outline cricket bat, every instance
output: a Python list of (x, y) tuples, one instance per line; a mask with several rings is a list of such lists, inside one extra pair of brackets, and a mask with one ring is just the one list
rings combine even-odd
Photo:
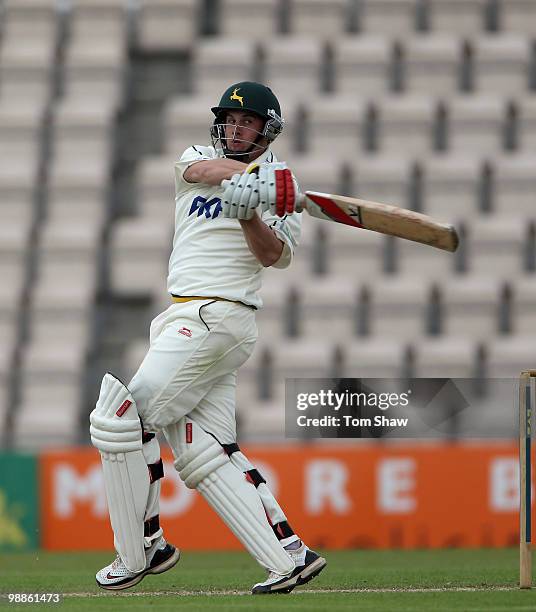
[(429, 216), (406, 209), (391, 205), (353, 198), (310, 191), (301, 194), (299, 205), (312, 216), (345, 224), (354, 227), (373, 231), (420, 243), (451, 252), (456, 251), (459, 241), (456, 230), (452, 225), (439, 222)]

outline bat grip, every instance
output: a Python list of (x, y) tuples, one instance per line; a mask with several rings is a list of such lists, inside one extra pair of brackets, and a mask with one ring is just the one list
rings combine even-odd
[(301, 212), (306, 209), (307, 209), (307, 201), (306, 196), (302, 192), (298, 192), (298, 193), (295, 206), (295, 211), (297, 212)]

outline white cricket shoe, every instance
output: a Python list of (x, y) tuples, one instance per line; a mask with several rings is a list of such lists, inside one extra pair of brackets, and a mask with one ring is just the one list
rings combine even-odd
[(274, 572), (270, 572), (267, 579), (261, 583), (257, 583), (252, 589), (252, 594), (290, 593), (295, 587), (305, 584), (318, 575), (325, 567), (327, 563), (325, 559), (303, 544), (296, 550), (286, 550), (295, 563), (295, 569), (289, 574), (283, 576)]
[(131, 572), (124, 564), (119, 556), (110, 564), (99, 571), (96, 575), (96, 579), (97, 583), (101, 588), (109, 590), (120, 590), (128, 588), (138, 583), (148, 574), (159, 574), (164, 572), (171, 568), (179, 561), (180, 555), (180, 551), (172, 545), (168, 543), (161, 537), (153, 543), (150, 547), (146, 549), (146, 557), (147, 559), (146, 568), (140, 572)]

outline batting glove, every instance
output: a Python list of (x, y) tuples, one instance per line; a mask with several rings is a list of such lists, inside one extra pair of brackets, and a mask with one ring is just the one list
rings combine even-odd
[(282, 217), (287, 214), (291, 214), (295, 212), (301, 212), (301, 208), (299, 205), (299, 193), (295, 179), (292, 173), (285, 162), (269, 163), (261, 164), (258, 171), (259, 179), (259, 185), (260, 205), (262, 210), (269, 210), (272, 215), (276, 215)]
[(227, 179), (222, 181), (221, 185), (224, 189), (224, 194), (222, 200), (222, 213), (224, 217), (248, 220), (252, 218), (255, 214), (256, 209), (259, 205), (259, 180), (256, 174), (250, 174), (246, 173), (240, 174), (236, 173), (230, 180)]

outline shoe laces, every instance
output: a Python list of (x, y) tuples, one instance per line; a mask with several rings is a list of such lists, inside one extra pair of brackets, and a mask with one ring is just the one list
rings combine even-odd
[(126, 567), (122, 561), (121, 557), (118, 555), (111, 565), (111, 569), (116, 570), (124, 568), (126, 568)]

